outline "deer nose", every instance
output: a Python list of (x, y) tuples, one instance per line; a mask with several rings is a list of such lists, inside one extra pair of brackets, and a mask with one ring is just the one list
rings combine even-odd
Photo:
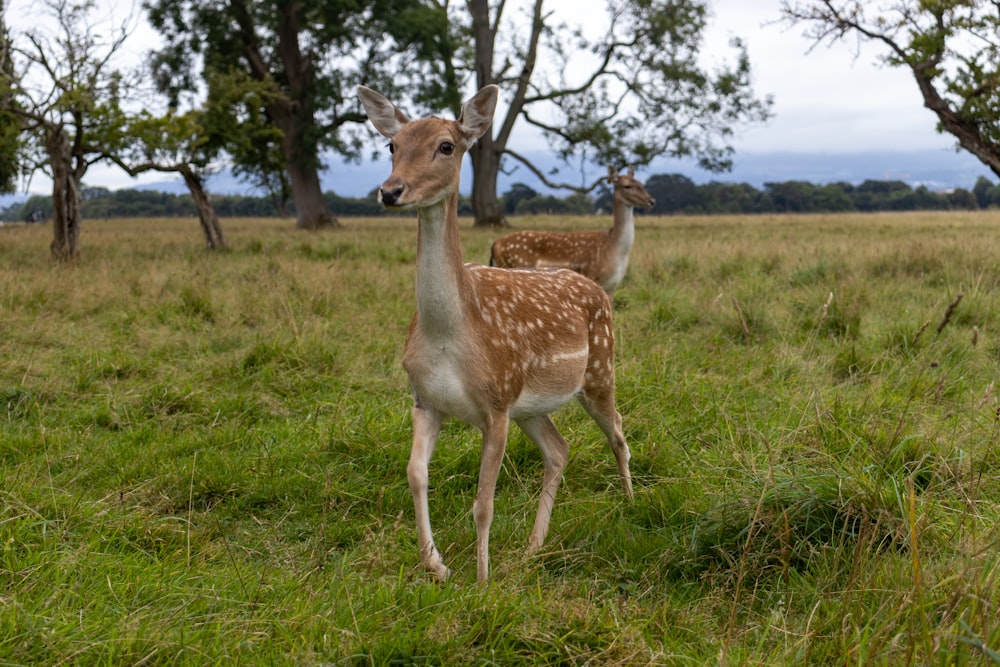
[(399, 200), (403, 193), (404, 189), (402, 185), (397, 186), (397, 187), (390, 189), (383, 187), (379, 189), (379, 201), (386, 206), (392, 206)]

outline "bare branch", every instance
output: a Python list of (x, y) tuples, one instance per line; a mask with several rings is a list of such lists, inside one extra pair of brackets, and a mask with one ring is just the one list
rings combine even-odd
[(517, 160), (527, 168), (544, 184), (548, 187), (554, 189), (565, 189), (580, 194), (586, 194), (592, 191), (606, 179), (603, 176), (597, 179), (594, 183), (589, 186), (585, 187), (576, 186), (564, 183), (557, 183), (549, 180), (545, 174), (541, 171), (529, 160), (524, 156), (515, 151), (508, 148), (504, 150), (504, 154), (509, 155)]
[(516, 80), (517, 81), (508, 112), (496, 134), (496, 142), (502, 146), (506, 145), (512, 132), (519, 113), (525, 103), (528, 89), (537, 60), (539, 42), (544, 25), (542, 12), (543, 0), (535, 0), (533, 8), (531, 33), (529, 39), (529, 45), (522, 69)]

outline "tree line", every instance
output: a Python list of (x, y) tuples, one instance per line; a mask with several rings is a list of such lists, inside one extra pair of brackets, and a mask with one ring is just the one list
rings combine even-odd
[[(711, 182), (699, 185), (679, 173), (650, 176), (645, 187), (657, 201), (653, 208), (636, 212), (641, 215), (798, 213), (933, 210), (974, 210), (1000, 207), (1000, 186), (983, 177), (978, 178), (972, 189), (957, 188), (949, 191), (936, 191), (894, 180), (866, 180), (856, 185), (845, 182), (818, 184), (800, 181), (766, 183), (761, 190), (745, 183)], [(84, 188), (81, 208), (88, 219), (176, 217), (194, 217), (198, 215), (197, 207), (190, 197), (151, 190)], [(612, 191), (605, 185), (599, 186), (594, 195), (576, 193), (562, 197), (540, 193), (523, 183), (515, 183), (499, 199), (505, 215), (590, 215), (607, 213), (612, 207)], [(216, 211), (223, 217), (273, 217), (290, 215), (289, 211), (280, 211), (269, 196), (213, 195), (212, 202)], [(389, 213), (376, 202), (374, 192), (364, 197), (345, 197), (326, 191), (323, 198), (335, 215), (343, 217), (369, 217), (399, 214)], [(34, 195), (27, 200), (0, 210), (0, 221), (42, 222), (51, 219), (53, 205), (52, 196)], [(460, 197), (460, 215), (473, 216), (472, 198)]]
[(803, 181), (766, 182), (761, 190), (745, 183), (739, 184), (716, 182), (696, 185), (687, 177), (676, 175), (655, 175), (646, 182), (646, 189), (658, 200), (651, 212), (663, 214), (682, 213), (697, 214), (857, 212), (924, 210), (981, 209), (1000, 206), (1000, 187), (984, 177), (979, 178), (971, 190), (960, 188), (947, 191), (934, 191), (923, 185), (913, 186), (899, 180), (866, 180), (858, 184), (843, 182), (816, 184)]

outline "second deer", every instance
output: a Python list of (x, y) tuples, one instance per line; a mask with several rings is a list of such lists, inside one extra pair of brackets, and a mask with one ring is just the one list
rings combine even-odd
[(571, 269), (597, 282), (607, 293), (612, 294), (624, 277), (635, 236), (633, 207), (649, 208), (655, 205), (655, 200), (645, 189), (644, 185), (634, 177), (634, 169), (630, 167), (625, 175), (619, 175), (614, 168), (608, 167), (608, 180), (614, 187), (613, 224), (611, 230), (565, 232), (519, 231), (501, 237), (492, 246), (490, 264), (497, 267), (520, 268), (562, 267)]

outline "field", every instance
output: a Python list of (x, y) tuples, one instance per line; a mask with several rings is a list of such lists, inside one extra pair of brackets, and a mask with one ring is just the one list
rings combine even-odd
[[(223, 220), (231, 251), (208, 253), (195, 220), (86, 221), (77, 263), (57, 266), (48, 259), (49, 227), (0, 227), (0, 665), (807, 665), (1000, 665), (1000, 212), (852, 216), (640, 218), (629, 275), (615, 296), (619, 405), (632, 454), (635, 501), (623, 498), (611, 453), (595, 425), (574, 402), (553, 416), (572, 448), (545, 548), (525, 556), (541, 478), (541, 456), (514, 427), (497, 492), (490, 583), (477, 585), (472, 508), (479, 463), (479, 433), (455, 422), (446, 426), (431, 466), (431, 511), (437, 542), (454, 577), (441, 585), (419, 568), (412, 504), (406, 482), (411, 400), (399, 356), (412, 310), (416, 227), (414, 219), (343, 220), (345, 229), (321, 233), (293, 232), (291, 221)], [(495, 234), (462, 223), (466, 259), (484, 262)], [(518, 219), (517, 228), (601, 226), (607, 220)]]

